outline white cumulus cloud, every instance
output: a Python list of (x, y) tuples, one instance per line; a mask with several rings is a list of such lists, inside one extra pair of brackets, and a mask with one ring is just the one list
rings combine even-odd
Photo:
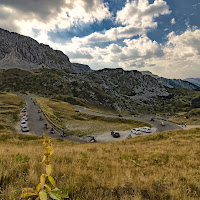
[(168, 6), (164, 0), (155, 0), (153, 4), (149, 4), (149, 1), (147, 0), (130, 1), (128, 0), (124, 8), (121, 10), (117, 12), (116, 22), (121, 23), (124, 25), (134, 25), (135, 27), (146, 28), (153, 28), (157, 26), (157, 24), (158, 23), (154, 22), (154, 18), (158, 17), (159, 15), (163, 15), (170, 14), (171, 12)]

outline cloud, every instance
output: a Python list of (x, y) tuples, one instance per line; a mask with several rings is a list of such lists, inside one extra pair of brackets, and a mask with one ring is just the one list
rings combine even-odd
[[(200, 75), (200, 69), (199, 65), (200, 61), (200, 29), (188, 29), (180, 35), (176, 35), (173, 31), (168, 36), (168, 40), (166, 44), (160, 44), (148, 38), (146, 34), (136, 39), (124, 39), (122, 43), (126, 44), (122, 46), (118, 44), (111, 44), (104, 48), (100, 48), (98, 47), (92, 48), (85, 46), (79, 46), (78, 50), (87, 51), (94, 58), (86, 62), (94, 69), (109, 67), (121, 67), (127, 70), (137, 69), (146, 70), (151, 70), (152, 72), (161, 76), (172, 78), (177, 78), (196, 77)], [(73, 61), (77, 61), (85, 63), (86, 61), (74, 56)]]
[[(190, 55), (190, 54), (194, 56), (196, 55), (200, 55), (200, 30), (198, 29), (194, 30), (188, 29), (181, 35), (177, 35), (173, 32), (172, 31), (169, 35), (168, 33), (168, 42), (166, 48), (167, 53), (173, 54), (174, 56), (174, 57), (183, 59), (185, 55)], [(173, 49), (173, 52), (169, 52), (167, 51), (171, 49)]]
[(127, 1), (126, 5), (119, 11), (117, 13), (116, 19), (116, 23), (120, 23), (124, 26), (120, 26), (113, 28), (111, 28), (100, 33), (99, 32), (95, 32), (85, 37), (81, 38), (76, 37), (72, 39), (73, 42), (83, 44), (81, 45), (88, 44), (86, 45), (93, 43), (99, 43), (115, 41), (125, 38), (131, 38), (135, 36), (146, 34), (149, 28), (154, 28), (158, 25), (156, 24), (158, 23), (154, 22), (154, 18), (159, 16), (160, 15), (168, 14), (171, 13), (168, 6), (165, 1), (161, 0), (155, 0), (153, 4), (149, 4), (148, 0), (140, 0), (136, 1), (132, 1), (132, 2)]
[(173, 31), (168, 36), (168, 40), (167, 44), (163, 47), (164, 56), (160, 59), (152, 59), (152, 62), (156, 63), (156, 67), (154, 69), (157, 74), (160, 75), (163, 73), (166, 76), (170, 78), (180, 78), (195, 77), (199, 77), (200, 75), (200, 69), (199, 65), (200, 61), (200, 29), (188, 29), (180, 35), (176, 35)]
[(142, 34), (145, 31), (142, 29), (131, 26), (122, 27), (120, 26), (121, 27), (112, 28), (102, 33), (95, 32), (87, 36), (82, 38), (74, 37), (72, 40), (73, 42), (82, 44), (82, 45), (86, 44), (97, 43), (109, 42), (118, 40), (119, 39), (126, 38), (130, 38), (134, 36)]
[(12, 9), (7, 8), (9, 7), (1, 6), (0, 9), (0, 27), (5, 29), (7, 30), (20, 32), (20, 27), (19, 27), (15, 24), (16, 16), (17, 18), (17, 13), (12, 11)]
[(157, 26), (157, 24), (158, 23), (154, 22), (154, 18), (160, 16), (158, 15), (163, 15), (170, 14), (169, 8), (165, 1), (163, 0), (155, 0), (153, 4), (149, 4), (149, 1), (147, 0), (140, 0), (136, 1), (130, 1), (132, 2), (127, 1), (127, 3), (123, 9), (117, 12), (116, 22), (125, 25), (133, 25), (136, 27), (145, 28), (149, 28), (147, 27), (153, 28)]
[(174, 25), (176, 23), (175, 18), (172, 18), (171, 20), (171, 24)]
[(72, 59), (75, 58), (76, 59), (77, 58), (82, 60), (83, 59), (93, 59), (93, 57), (90, 52), (86, 49), (84, 50), (83, 48), (82, 50), (78, 50), (74, 52), (68, 52), (68, 56)]
[[(96, 21), (100, 23), (103, 19), (107, 19), (112, 17), (112, 15), (109, 11), (108, 5), (101, 0), (56, 0), (28, 0), (30, 1), (20, 0), (16, 1), (14, 0), (0, 0), (1, 15), (0, 16), (0, 27), (13, 31), (13, 25), (19, 33), (33, 37), (41, 42), (47, 42), (48, 38), (48, 32), (58, 29), (68, 29), (73, 26), (76, 26), (82, 23), (92, 23)], [(36, 38), (34, 30), (38, 29), (38, 34)], [(7, 23), (9, 19), (12, 23)], [(9, 16), (8, 20), (5, 16)]]
[(31, 0), (28, 1), (24, 0), (0, 0), (0, 4), (1, 6), (5, 6), (11, 9), (19, 12), (24, 19), (24, 15), (25, 16), (33, 17), (43, 21), (46, 20), (53, 15), (57, 15), (57, 13), (61, 12), (62, 8), (62, 7), (66, 6), (66, 4), (65, 0), (39, 0), (35, 1)]

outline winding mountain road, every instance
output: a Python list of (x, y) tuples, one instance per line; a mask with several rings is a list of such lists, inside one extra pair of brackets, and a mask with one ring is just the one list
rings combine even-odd
[[(57, 139), (62, 139), (70, 141), (77, 142), (85, 143), (86, 141), (86, 139), (82, 139), (77, 137), (71, 136), (61, 137), (60, 134), (61, 131), (59, 132), (54, 129), (55, 131), (55, 133), (53, 134), (49, 133), (51, 128), (52, 128), (51, 124), (46, 120), (42, 112), (38, 112), (38, 110), (40, 110), (37, 104), (36, 105), (32, 99), (27, 97), (25, 100), (27, 105), (28, 123), (29, 128), (31, 133), (32, 133), (39, 136), (43, 136), (44, 132), (45, 133), (52, 138)], [(40, 120), (40, 115), (43, 119), (44, 120)], [(48, 127), (48, 130), (45, 125), (46, 123)]]
[[(45, 118), (42, 112), (38, 112), (40, 109), (33, 99), (29, 97), (26, 97), (25, 99), (27, 106), (27, 113), (29, 118), (28, 121), (28, 125), (31, 133), (32, 133), (39, 136), (43, 136), (44, 133), (52, 138), (58, 139), (62, 139), (75, 142), (79, 142), (83, 143), (87, 142), (87, 137), (82, 137), (80, 138), (75, 136), (71, 136), (61, 137), (59, 132), (55, 130), (54, 134), (49, 133), (50, 130), (52, 126), (51, 125)], [(152, 128), (152, 132), (151, 134), (155, 132), (162, 132), (167, 130), (180, 129), (182, 128), (177, 125), (167, 121), (164, 122), (165, 126), (160, 125), (162, 120), (160, 120), (150, 121), (150, 118), (135, 117), (127, 115), (122, 117), (125, 119), (128, 119), (140, 121), (150, 123), (151, 125), (155, 127), (156, 128)], [(94, 133), (96, 140), (97, 138), (97, 142), (102, 142), (117, 141), (125, 139), (130, 133), (130, 131), (120, 131), (121, 137), (117, 139), (118, 138), (113, 138), (110, 134), (110, 132), (103, 133), (99, 135)], [(80, 112), (92, 115), (104, 116), (106, 117), (119, 118), (119, 116), (114, 114), (108, 114), (95, 111), (91, 110), (78, 106), (73, 106), (74, 108)], [(46, 129), (45, 123), (46, 125), (47, 123), (48, 129)], [(40, 115), (43, 119), (44, 120), (40, 120)], [(143, 134), (142, 132), (142, 135), (150, 135), (148, 134)], [(136, 137), (136, 135), (132, 135), (132, 137)]]
[[(150, 121), (150, 117), (146, 118), (139, 117), (135, 117), (128, 115), (124, 115), (123, 118), (125, 119), (129, 119), (139, 121), (146, 122), (150, 124), (156, 128), (157, 130), (157, 132), (163, 132), (169, 130), (182, 129), (181, 127), (173, 123), (166, 121), (164, 121), (165, 126), (162, 126), (161, 123), (164, 120), (159, 120), (155, 119), (155, 121)], [(102, 116), (115, 118), (119, 118), (119, 116), (118, 115), (110, 114), (103, 113), (87, 109), (80, 106), (73, 106), (74, 108), (80, 112), (81, 112), (92, 115)]]

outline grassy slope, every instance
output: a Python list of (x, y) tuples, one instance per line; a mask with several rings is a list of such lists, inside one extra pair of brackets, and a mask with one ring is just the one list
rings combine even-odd
[(13, 129), (14, 125), (19, 119), (18, 120), (18, 115), (21, 109), (23, 103), (20, 97), (14, 94), (8, 93), (0, 93), (0, 131), (4, 129), (14, 130)]
[[(200, 128), (188, 131), (173, 131), (146, 137), (139, 137), (126, 141), (102, 144), (77, 144), (64, 141), (54, 140), (53, 143), (55, 152), (52, 159), (53, 171), (53, 176), (55, 177), (58, 187), (71, 189), (70, 195), (72, 199), (86, 199), (90, 200), (105, 199), (157, 199), (198, 199), (200, 196), (200, 175), (199, 170), (200, 162), (199, 157), (200, 153), (199, 149), (200, 139)], [(16, 199), (23, 187), (33, 187), (37, 185), (40, 175), (45, 171), (41, 164), (43, 150), (42, 145), (42, 141), (39, 137), (17, 135), (9, 133), (11, 137), (0, 139), (0, 198), (8, 200)]]
[[(199, 171), (200, 161), (199, 157), (200, 153), (199, 147), (200, 143), (200, 129), (194, 129), (192, 130), (183, 130), (171, 131), (145, 137), (139, 137), (124, 141), (108, 143), (81, 144), (58, 140), (53, 140), (54, 153), (52, 157), (53, 175), (59, 188), (70, 188), (70, 195), (71, 199), (99, 200), (101, 199), (108, 200), (124, 199), (122, 200), (139, 199), (163, 199), (200, 199), (200, 175)], [(39, 182), (40, 176), (45, 170), (41, 161), (43, 156), (42, 138), (33, 136), (18, 135), (7, 129), (0, 129), (0, 199), (11, 200), (18, 199), (19, 195), (24, 187), (35, 187)], [(16, 96), (10, 95), (11, 99), (16, 98), (15, 101), (7, 102), (8, 97), (0, 95), (1, 103), (8, 106), (15, 105), (17, 109), (20, 109), (20, 99)], [(5, 115), (5, 119), (10, 119), (11, 115)]]
[(135, 127), (147, 126), (151, 126), (149, 124), (141, 122), (116, 118), (102, 117), (89, 115), (75, 112), (76, 111), (69, 103), (58, 101), (54, 101), (44, 98), (37, 98), (37, 100), (43, 109), (48, 115), (52, 120), (64, 128), (66, 128), (70, 130), (71, 131), (88, 134), (96, 133), (114, 130), (130, 130)]
[(181, 123), (184, 122), (185, 124), (185, 122), (189, 125), (200, 125), (200, 108), (197, 108), (193, 109), (187, 113), (181, 116), (174, 118), (171, 119), (177, 121)]

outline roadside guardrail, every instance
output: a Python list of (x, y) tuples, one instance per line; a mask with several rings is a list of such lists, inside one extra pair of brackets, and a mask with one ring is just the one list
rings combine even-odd
[(39, 103), (38, 104), (37, 100), (32, 98), (39, 108), (48, 122), (54, 127), (57, 127), (55, 128), (61, 131), (70, 135), (73, 135), (79, 137), (84, 137), (82, 138), (86, 137), (90, 137), (88, 136), (87, 136), (73, 132), (66, 130), (60, 127), (52, 121), (41, 107)]

